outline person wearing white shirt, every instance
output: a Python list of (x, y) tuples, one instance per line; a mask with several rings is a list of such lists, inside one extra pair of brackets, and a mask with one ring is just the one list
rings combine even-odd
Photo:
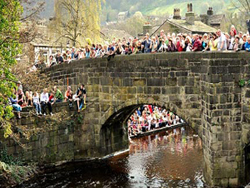
[(223, 51), (227, 50), (227, 46), (226, 37), (221, 31), (222, 30), (218, 30), (217, 33), (218, 37), (219, 35), (218, 42), (218, 46), (217, 44), (218, 51)]
[(37, 92), (35, 92), (33, 96), (33, 104), (36, 109), (36, 114), (39, 115), (40, 114), (41, 116), (41, 108), (39, 96)]
[(151, 130), (151, 123), (153, 119), (152, 114), (151, 115), (147, 117), (148, 126), (148, 130)]
[(50, 114), (53, 115), (52, 112), (52, 106), (50, 102), (49, 101), (49, 94), (48, 96), (47, 88), (45, 88), (41, 94), (40, 97), (41, 105), (43, 114), (46, 115), (46, 107), (48, 106)]
[(163, 117), (163, 122), (167, 124), (168, 123), (168, 119), (165, 113)]

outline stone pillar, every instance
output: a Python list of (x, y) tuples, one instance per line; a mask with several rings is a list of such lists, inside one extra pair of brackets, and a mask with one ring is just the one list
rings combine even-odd
[(203, 78), (202, 85), (202, 112), (203, 138), (202, 136), (203, 144), (205, 166), (204, 171), (206, 182), (211, 186), (228, 187), (237, 187), (242, 181), (243, 150), (241, 144), (242, 117), (241, 116), (241, 89), (238, 85), (238, 81), (242, 73), (241, 62), (235, 62), (229, 59), (218, 59), (214, 60), (209, 60), (209, 73)]

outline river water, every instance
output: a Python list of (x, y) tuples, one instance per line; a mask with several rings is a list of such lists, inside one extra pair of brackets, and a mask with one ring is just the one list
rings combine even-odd
[(201, 140), (190, 127), (186, 127), (184, 128), (178, 128), (174, 130), (165, 131), (152, 135), (137, 139), (133, 139), (130, 145), (129, 152), (123, 154), (112, 158), (104, 162), (88, 163), (76, 163), (63, 166), (59, 169), (47, 171), (45, 174), (41, 175), (30, 182), (28, 182), (21, 186), (27, 188), (72, 188), (86, 188), (94, 187), (107, 188), (112, 187), (123, 188), (135, 188), (182, 187), (204, 187), (202, 171), (203, 166), (202, 145)]

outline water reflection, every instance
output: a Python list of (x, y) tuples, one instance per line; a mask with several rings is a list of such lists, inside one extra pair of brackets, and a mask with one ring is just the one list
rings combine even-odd
[(52, 171), (38, 177), (33, 182), (29, 182), (20, 187), (31, 188), (53, 188), (58, 187), (69, 188), (90, 188), (94, 187), (103, 188), (118, 188), (139, 188), (178, 187), (203, 187), (202, 178), (202, 146), (200, 138), (194, 135), (194, 133), (191, 128), (186, 127), (185, 129), (181, 128), (148, 136), (141, 138), (132, 140), (129, 153), (125, 153), (121, 155), (114, 157), (106, 162), (102, 162), (97, 164), (93, 163), (77, 164), (73, 163), (56, 171)]
[[(168, 131), (133, 140), (131, 142), (129, 155), (127, 159), (125, 168), (130, 178), (127, 184), (128, 187), (147, 186), (153, 187), (166, 186), (166, 185), (175, 187), (178, 184), (185, 186), (196, 186), (196, 178), (202, 176), (202, 146), (201, 139), (195, 136), (193, 131), (189, 128), (179, 128), (177, 129)], [(116, 162), (120, 160), (120, 156), (112, 159), (111, 164), (116, 164)]]

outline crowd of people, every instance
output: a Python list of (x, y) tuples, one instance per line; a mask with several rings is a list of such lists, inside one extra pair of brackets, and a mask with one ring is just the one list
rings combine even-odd
[(50, 55), (49, 60), (47, 66), (51, 66), (56, 64), (60, 64), (65, 62), (69, 63), (73, 60), (85, 59), (92, 58), (103, 57), (107, 56), (109, 60), (116, 55), (125, 55), (145, 53), (172, 52), (209, 51), (245, 51), (250, 52), (250, 37), (249, 33), (237, 32), (233, 24), (229, 33), (224, 33), (219, 29), (216, 33), (202, 34), (204, 35), (195, 34), (191, 34), (181, 33), (177, 34), (173, 33), (166, 33), (162, 29), (159, 35), (151, 36), (147, 32), (146, 36), (140, 39), (136, 37), (127, 39), (126, 38), (118, 39), (114, 38), (110, 44), (102, 45), (104, 44), (96, 44), (88, 45), (77, 50), (74, 46), (71, 50), (63, 52), (58, 51), (56, 56)]
[(176, 115), (171, 112), (159, 107), (151, 105), (145, 105), (143, 106), (138, 108), (130, 117), (127, 122), (129, 136), (135, 136), (138, 134), (162, 127), (176, 125), (180, 123), (184, 123), (184, 121)]
[(66, 90), (64, 96), (62, 93), (57, 87), (58, 86), (54, 86), (52, 90), (49, 93), (47, 88), (43, 89), (43, 90), (39, 95), (39, 92), (35, 91), (34, 92), (30, 91), (23, 92), (23, 88), (21, 82), (17, 82), (17, 88), (18, 89), (14, 88), (12, 97), (9, 97), (9, 103), (17, 113), (19, 119), (21, 118), (21, 114), (22, 108), (27, 107), (34, 106), (37, 115), (42, 115), (46, 116), (47, 114), (47, 109), (48, 107), (48, 111), (51, 116), (53, 115), (52, 110), (54, 104), (57, 103), (63, 102), (68, 102), (70, 108), (71, 108), (75, 107), (73, 106), (74, 102), (76, 103), (78, 112), (79, 112), (84, 109), (84, 106), (86, 106), (86, 90), (84, 84), (81, 84), (80, 86), (74, 94), (70, 86), (68, 86)]

